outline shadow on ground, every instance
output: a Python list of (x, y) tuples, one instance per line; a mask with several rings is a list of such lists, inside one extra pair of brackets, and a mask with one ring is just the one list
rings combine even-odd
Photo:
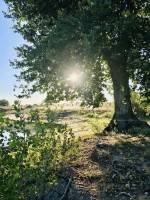
[(61, 178), (56, 186), (48, 191), (47, 192), (47, 193), (39, 198), (41, 200), (96, 200), (89, 192), (75, 185), (72, 181), (70, 182), (71, 179), (65, 178)]
[(99, 164), (100, 169), (103, 174), (103, 181), (99, 184), (98, 189), (99, 193), (98, 195), (98, 199), (103, 200), (127, 200), (131, 199), (140, 200), (146, 200), (150, 199), (150, 142), (148, 138), (142, 137), (138, 137), (126, 136), (122, 138), (121, 137), (113, 143), (113, 141), (106, 139), (102, 139), (100, 143), (96, 145), (96, 147), (91, 155), (91, 159)]

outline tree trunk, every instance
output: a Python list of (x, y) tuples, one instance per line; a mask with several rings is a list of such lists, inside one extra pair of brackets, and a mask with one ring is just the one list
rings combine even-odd
[(122, 132), (126, 131), (134, 126), (148, 126), (147, 123), (139, 120), (137, 118), (134, 114), (132, 110), (130, 95), (129, 81), (128, 74), (126, 70), (126, 67), (122, 60), (117, 58), (114, 59), (109, 59), (108, 64), (110, 68), (110, 72), (113, 84), (114, 94), (114, 100), (115, 108), (114, 115), (110, 123), (106, 129), (104, 130), (107, 131), (113, 131), (111, 130)]

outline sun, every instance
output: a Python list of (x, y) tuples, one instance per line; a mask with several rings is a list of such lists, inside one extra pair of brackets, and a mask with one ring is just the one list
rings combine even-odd
[(74, 72), (75, 73), (71, 73), (68, 78), (67, 80), (73, 83), (77, 83), (79, 81), (80, 77), (80, 75), (79, 74)]

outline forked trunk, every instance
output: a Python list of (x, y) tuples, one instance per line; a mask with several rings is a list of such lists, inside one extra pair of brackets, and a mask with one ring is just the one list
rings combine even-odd
[(134, 126), (147, 126), (145, 122), (142, 122), (139, 120), (137, 118), (134, 114), (132, 110), (130, 95), (129, 81), (128, 74), (126, 70), (126, 68), (124, 64), (122, 64), (122, 61), (118, 59), (116, 60), (112, 60), (111, 58), (111, 62), (109, 59), (108, 65), (109, 63), (111, 78), (112, 78), (114, 93), (114, 98), (115, 110), (114, 115), (110, 123), (106, 129), (104, 130), (109, 131), (113, 131), (111, 130), (119, 131), (121, 132), (126, 131)]

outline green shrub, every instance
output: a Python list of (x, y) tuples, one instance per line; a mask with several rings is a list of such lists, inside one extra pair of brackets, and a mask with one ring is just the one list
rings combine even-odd
[[(11, 121), (6, 118), (0, 117), (0, 164), (0, 199), (9, 200), (20, 200), (36, 198), (50, 187), (56, 182), (57, 178), (57, 174), (61, 167), (69, 157), (73, 154), (76, 148), (75, 138), (71, 130), (65, 126), (59, 127), (55, 124), (53, 124), (52, 120), (44, 121), (40, 119), (40, 115), (37, 110), (33, 113), (33, 109), (27, 118), (25, 118), (22, 112), (22, 110), (18, 102), (15, 102), (14, 109), (15, 109), (16, 121)], [(5, 132), (9, 133), (9, 138), (7, 144), (6, 144), (4, 136)]]
[(3, 99), (1, 100), (0, 101), (0, 106), (9, 106), (9, 102), (7, 100)]
[(57, 118), (57, 113), (49, 109), (47, 111), (46, 117), (47, 115), (47, 120), (50, 122), (54, 122)]
[(150, 105), (147, 104), (143, 96), (142, 98), (139, 93), (135, 92), (132, 92), (131, 96), (132, 106), (134, 112), (137, 116), (141, 117), (150, 116)]

